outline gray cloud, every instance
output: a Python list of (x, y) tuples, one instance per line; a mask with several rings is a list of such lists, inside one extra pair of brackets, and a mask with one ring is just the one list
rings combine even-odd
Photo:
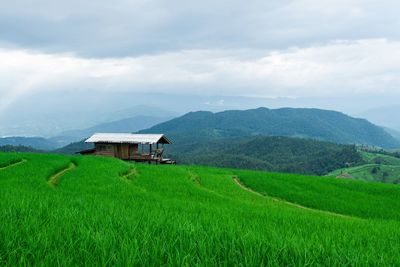
[(0, 11), (0, 41), (49, 52), (72, 52), (87, 57), (111, 57), (128, 56), (169, 51), (197, 49), (283, 49), (295, 46), (303, 47), (318, 43), (323, 43), (335, 40), (351, 40), (376, 38), (399, 39), (398, 27), (400, 20), (396, 11), (400, 9), (400, 3), (396, 1), (344, 0), (327, 1), (307, 0), (285, 1), (279, 0), (271, 1), (257, 0), (249, 2), (241, 1), (181, 1), (177, 0), (167, 1), (122, 0), (114, 1), (101, 0), (97, 1), (87, 1), (17, 0), (4, 2)]

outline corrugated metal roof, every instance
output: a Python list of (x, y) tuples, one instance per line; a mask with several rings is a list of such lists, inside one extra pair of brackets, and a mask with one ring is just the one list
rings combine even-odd
[(84, 142), (91, 143), (124, 143), (145, 144), (165, 143), (169, 144), (172, 143), (162, 134), (140, 134), (120, 133), (96, 133)]

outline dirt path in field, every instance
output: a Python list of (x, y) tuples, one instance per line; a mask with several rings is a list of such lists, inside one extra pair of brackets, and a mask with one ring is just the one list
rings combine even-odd
[(126, 182), (132, 182), (133, 180), (138, 174), (137, 170), (134, 168), (130, 169), (125, 173), (126, 174), (120, 175), (120, 178)]
[(72, 162), (71, 162), (68, 167), (55, 174), (48, 179), (48, 182), (49, 186), (54, 187), (55, 187), (59, 184), (60, 180), (61, 177), (67, 172), (72, 170), (76, 168), (76, 165)]
[(8, 165), (3, 167), (0, 167), (0, 170), (4, 170), (9, 168), (17, 166), (26, 162), (28, 161), (24, 159), (23, 159), (19, 161)]
[(333, 212), (315, 209), (304, 206), (294, 203), (290, 202), (277, 198), (262, 194), (247, 187), (241, 182), (237, 176), (233, 176), (232, 178), (237, 185), (244, 190), (264, 198), (267, 198), (277, 202), (283, 203), (290, 206), (310, 211), (314, 212), (323, 213), (329, 215), (345, 218), (354, 218), (354, 217)]

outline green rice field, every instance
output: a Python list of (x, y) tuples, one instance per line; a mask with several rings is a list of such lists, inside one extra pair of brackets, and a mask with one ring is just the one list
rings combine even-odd
[(371, 183), (325, 177), (317, 177), (191, 166), (167, 166), (128, 163), (110, 158), (37, 154), (0, 153), (0, 265), (5, 266), (304, 266), (400, 266), (400, 186), (391, 184)]

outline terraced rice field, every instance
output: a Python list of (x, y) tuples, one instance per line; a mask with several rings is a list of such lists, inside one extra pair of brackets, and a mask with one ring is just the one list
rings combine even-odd
[(110, 158), (31, 154), (3, 154), (0, 158), (0, 264), (8, 266), (23, 265), (62, 266), (128, 266), (139, 265), (154, 266), (167, 265), (178, 266), (242, 265), (246, 266), (281, 265), (303, 266), (308, 265), (371, 265), (392, 266), (400, 264), (400, 188), (396, 185), (370, 183), (322, 177), (315, 177), (190, 166), (170, 166), (131, 164)]

